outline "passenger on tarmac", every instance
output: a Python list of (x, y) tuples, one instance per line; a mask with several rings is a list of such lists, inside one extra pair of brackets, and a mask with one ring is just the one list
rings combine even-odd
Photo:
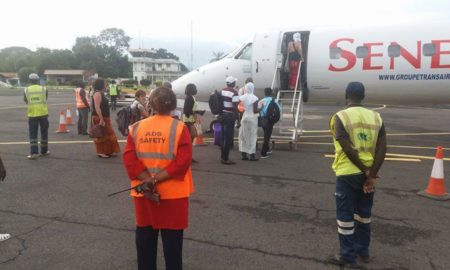
[(364, 108), (361, 103), (365, 95), (365, 88), (361, 82), (352, 82), (347, 85), (345, 95), (347, 103), (347, 108), (333, 115), (330, 121), (330, 130), (333, 135), (335, 150), (335, 158), (332, 166), (337, 178), (335, 191), (338, 233), (340, 248), (339, 254), (330, 258), (329, 262), (336, 265), (352, 267), (356, 266), (356, 258), (358, 257), (367, 264), (370, 260), (369, 248), (371, 235), (371, 216), (376, 180), (386, 154), (386, 135), (384, 125), (380, 116), (377, 112)]
[(132, 123), (139, 121), (139, 120), (147, 118), (149, 114), (146, 109), (146, 101), (147, 103), (146, 96), (146, 92), (143, 90), (137, 90), (135, 94), (135, 99), (130, 106), (132, 111), (134, 112), (134, 116), (132, 120)]
[(229, 152), (232, 147), (234, 138), (234, 126), (237, 119), (239, 128), (240, 124), (238, 116), (238, 111), (237, 107), (239, 102), (239, 97), (237, 92), (235, 89), (237, 79), (231, 76), (226, 78), (226, 83), (227, 87), (222, 90), (221, 93), (223, 100), (223, 110), (221, 115), (222, 119), (222, 134), (221, 157), (221, 164), (231, 165), (236, 163), (229, 159)]
[(173, 91), (163, 87), (159, 87), (151, 93), (150, 101), (157, 114), (138, 122), (131, 126), (123, 156), (123, 161), (131, 182), (131, 188), (146, 182), (143, 188), (143, 194), (132, 190), (131, 195), (134, 199), (136, 219), (136, 241), (138, 269), (156, 269), (157, 262), (158, 236), (161, 231), (166, 269), (182, 270), (183, 231), (188, 227), (188, 216), (189, 196), (194, 190), (191, 170), (192, 148), (191, 138), (186, 125), (170, 116), (171, 111), (175, 109), (177, 100)]
[[(190, 133), (191, 137), (191, 141), (193, 142), (195, 137), (197, 137), (197, 132), (196, 128), (195, 123), (199, 123), (199, 115), (195, 112), (198, 111), (198, 105), (195, 99), (195, 95), (197, 94), (197, 89), (195, 84), (190, 83), (186, 85), (185, 92), (185, 98), (184, 102), (182, 120), (187, 127)], [(192, 162), (196, 163), (199, 161), (193, 160)]]
[(112, 80), (110, 84), (109, 85), (109, 94), (111, 101), (111, 110), (114, 111), (116, 110), (117, 101), (118, 91), (118, 87), (115, 80)]
[[(48, 130), (49, 126), (48, 115), (48, 104), (47, 106), (48, 90), (38, 84), (40, 79), (37, 74), (33, 73), (29, 75), (30, 86), (24, 89), (24, 100), (27, 105), (27, 110), (30, 145), (30, 154), (26, 157), (32, 160), (37, 159), (41, 155), (47, 155), (51, 152), (48, 151)], [(40, 127), (41, 139), (40, 144), (41, 150), (39, 155), (38, 138), (38, 131)]]
[[(155, 90), (160, 87), (165, 87), (165, 88), (172, 89), (172, 87), (171, 83), (166, 81), (162, 82), (163, 81), (158, 80), (156, 81), (155, 82), (155, 88), (150, 90), (150, 97), (154, 90)], [(152, 115), (156, 114), (156, 113), (151, 106), (151, 104), (150, 100), (148, 100), (147, 105), (147, 111), (148, 111), (150, 115)], [(166, 85), (163, 86), (163, 82)]]
[(91, 103), (93, 104), (92, 113), (91, 117), (93, 125), (98, 124), (104, 126), (104, 136), (100, 138), (95, 138), (94, 141), (96, 148), (96, 152), (98, 157), (103, 158), (108, 158), (112, 156), (116, 156), (120, 151), (120, 147), (113, 129), (112, 128), (109, 106), (109, 102), (105, 94), (106, 89), (105, 80), (101, 78), (97, 78), (93, 85), (93, 89), (94, 91)]
[(251, 81), (245, 85), (246, 93), (238, 99), (243, 103), (244, 111), (243, 116), (241, 122), (241, 126), (239, 130), (239, 150), (242, 155), (242, 160), (257, 161), (256, 154), (257, 133), (258, 129), (258, 98), (253, 94), (254, 90), (254, 85)]
[[(245, 83), (243, 87), (239, 88), (238, 93), (239, 97), (247, 93), (246, 88), (246, 84), (250, 82), (254, 83), (252, 77), (248, 77), (245, 81)], [(239, 102), (238, 107), (239, 119), (239, 123), (242, 120), (244, 109), (243, 103), (241, 102)]]
[(197, 116), (194, 111), (197, 111), (197, 107), (198, 105), (195, 99), (195, 95), (197, 94), (197, 89), (195, 84), (186, 84), (185, 93), (185, 98), (184, 102), (182, 119), (185, 124), (188, 128), (189, 132), (190, 130), (192, 141), (196, 135), (196, 132), (192, 129), (196, 129), (194, 125), (197, 120)]
[[(4, 181), (4, 180), (6, 177), (6, 170), (5, 168), (2, 160), (0, 156), (0, 181)], [(0, 234), (0, 242), (6, 240), (10, 238), (10, 234)]]
[(76, 104), (78, 112), (78, 121), (77, 125), (78, 131), (78, 135), (88, 135), (87, 129), (88, 127), (89, 112), (90, 108), (89, 100), (89, 96), (87, 91), (85, 91), (85, 86), (84, 82), (80, 81), (77, 86), (79, 86), (75, 89), (76, 103)]
[[(262, 118), (261, 123), (264, 133), (264, 139), (261, 151), (261, 158), (263, 159), (268, 158), (270, 153), (272, 153), (269, 147), (269, 144), (273, 129), (273, 127), (275, 123), (269, 121), (267, 114), (267, 112), (270, 102), (272, 102), (273, 97), (272, 96), (272, 89), (269, 87), (264, 89), (265, 97), (259, 102), (259, 106), (261, 107), (260, 113), (261, 117)], [(277, 100), (275, 100), (276, 107), (277, 105), (280, 110), (282, 110), (281, 109)]]

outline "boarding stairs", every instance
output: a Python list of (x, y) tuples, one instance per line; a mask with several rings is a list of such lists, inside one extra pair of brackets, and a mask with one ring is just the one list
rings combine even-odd
[[(281, 109), (280, 121), (274, 126), (274, 131), (277, 130), (277, 135), (272, 136), (272, 143), (277, 140), (286, 141), (289, 143), (290, 148), (296, 150), (303, 130), (303, 123), (304, 119), (303, 112), (304, 105), (303, 98), (303, 92), (300, 86), (304, 84), (298, 79), (294, 90), (283, 89), (279, 89), (275, 86), (281, 86), (282, 57), (279, 55), (277, 63), (277, 67), (273, 77), (272, 88), (277, 90), (276, 98), (279, 102)], [(301, 62), (298, 71), (297, 78), (300, 78)]]

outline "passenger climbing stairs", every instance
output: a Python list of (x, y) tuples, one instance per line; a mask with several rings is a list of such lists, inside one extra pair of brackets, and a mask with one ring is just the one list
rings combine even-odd
[[(287, 141), (291, 149), (297, 150), (298, 144), (303, 131), (303, 123), (304, 93), (309, 89), (298, 89), (300, 85), (304, 85), (300, 82), (298, 80), (294, 90), (281, 89), (277, 89), (277, 93), (276, 97), (279, 102), (281, 109), (281, 115), (280, 120), (274, 127), (274, 132), (272, 138), (273, 145), (277, 141)], [(278, 65), (273, 78), (272, 87), (273, 90), (275, 85), (281, 85), (280, 80), (280, 75), (281, 65)], [(299, 66), (297, 79), (300, 77), (300, 68)]]

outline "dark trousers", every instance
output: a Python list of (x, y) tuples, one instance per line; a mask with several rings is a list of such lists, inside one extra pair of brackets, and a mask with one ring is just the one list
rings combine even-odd
[(221, 155), (221, 159), (224, 160), (229, 160), (229, 152), (233, 145), (234, 133), (234, 127), (236, 119), (235, 114), (233, 113), (223, 113), (222, 116), (222, 138)]
[(110, 96), (111, 102), (111, 108), (114, 112), (116, 109), (117, 99), (117, 95), (112, 95)]
[(264, 135), (264, 139), (262, 148), (261, 153), (262, 156), (266, 156), (268, 151), (269, 151), (269, 144), (273, 129), (274, 124), (268, 122), (266, 126), (264, 128), (263, 126)]
[(355, 262), (356, 255), (365, 256), (369, 256), (369, 251), (371, 227), (371, 212), (373, 204), (374, 193), (364, 194), (362, 186), (367, 177), (363, 174), (354, 175), (340, 176), (337, 177), (335, 197), (336, 197), (336, 203), (339, 243), (340, 245), (340, 254), (347, 262)]
[(48, 130), (49, 126), (48, 115), (44, 116), (38, 117), (29, 117), (28, 120), (29, 129), (30, 149), (30, 154), (39, 154), (38, 141), (38, 130), (40, 126), (41, 138), (41, 142), (40, 140), (41, 148), (41, 153), (43, 154), (47, 153), (48, 149)]
[(89, 108), (85, 107), (87, 108), (78, 108), (78, 130), (78, 134), (87, 134), (88, 121), (89, 115)]
[(138, 264), (138, 270), (157, 270), (157, 248), (159, 231), (161, 231), (166, 270), (182, 270), (182, 257), (183, 235), (183, 230), (172, 230), (166, 229), (156, 230), (149, 226), (147, 227), (136, 227), (136, 241)]

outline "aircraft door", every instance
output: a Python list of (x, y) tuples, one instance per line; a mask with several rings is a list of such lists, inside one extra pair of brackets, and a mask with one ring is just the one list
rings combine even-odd
[(277, 53), (277, 49), (279, 41), (280, 36), (278, 32), (272, 33), (266, 33), (256, 34), (254, 40), (253, 44), (252, 61), (252, 75), (256, 88), (261, 89), (271, 86), (275, 70), (276, 70), (276, 65), (275, 61)]

